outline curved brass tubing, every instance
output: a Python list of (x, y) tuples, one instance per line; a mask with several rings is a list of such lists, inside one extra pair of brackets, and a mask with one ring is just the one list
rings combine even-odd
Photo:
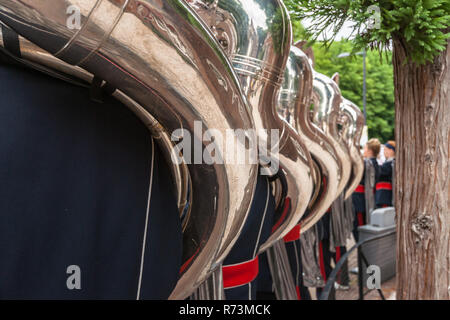
[(331, 140), (336, 151), (341, 167), (341, 179), (340, 179), (337, 192), (336, 197), (343, 192), (349, 180), (351, 172), (351, 161), (347, 145), (343, 140), (338, 129), (338, 123), (341, 112), (340, 108), (342, 101), (342, 95), (336, 83), (330, 78), (317, 72), (314, 72), (313, 89), (314, 87), (314, 112), (313, 119), (314, 123), (320, 127), (328, 138)]
[(362, 133), (364, 126), (364, 116), (360, 109), (352, 102), (344, 98), (341, 107), (342, 115), (347, 119), (343, 121), (348, 122), (343, 138), (349, 147), (351, 160), (352, 160), (352, 172), (351, 177), (347, 185), (344, 197), (346, 199), (350, 196), (359, 184), (364, 174), (364, 161), (360, 149), (360, 142)]
[(209, 26), (233, 63), (235, 69), (240, 77), (241, 84), (252, 109), (252, 113), (256, 127), (260, 134), (258, 138), (266, 144), (271, 151), (275, 145), (268, 135), (259, 130), (279, 130), (279, 165), (287, 181), (287, 196), (281, 201), (289, 209), (284, 211), (284, 215), (275, 218), (276, 222), (271, 236), (261, 247), (261, 252), (283, 237), (298, 223), (305, 212), (312, 196), (313, 188), (313, 166), (312, 159), (302, 140), (294, 129), (279, 117), (276, 110), (278, 94), (282, 82), (291, 42), (291, 26), (287, 10), (281, 0), (190, 0), (189, 2)]
[[(248, 103), (242, 96), (239, 81), (217, 42), (195, 13), (182, 0), (99, 0), (95, 1), (77, 0), (36, 1), (30, 0), (0, 0), (0, 20), (22, 36), (69, 64), (78, 66), (108, 82), (122, 92), (125, 98), (136, 103), (137, 109), (157, 120), (163, 130), (169, 134), (180, 128), (183, 134), (190, 134), (194, 145), (200, 146), (200, 152), (212, 144), (203, 138), (203, 130), (214, 129), (220, 131), (225, 137), (227, 131), (255, 129)], [(206, 163), (202, 160), (200, 164), (187, 164), (192, 188), (190, 211), (183, 231), (183, 263), (179, 281), (171, 296), (172, 299), (184, 299), (194, 291), (197, 286), (207, 278), (214, 267), (221, 245), (232, 231), (233, 222), (239, 217), (241, 221), (245, 221), (253, 196), (257, 174), (257, 164)], [(75, 6), (81, 14), (81, 27), (76, 29), (68, 28), (66, 10), (71, 6)], [(251, 152), (246, 142), (233, 133), (232, 138), (243, 152)], [(226, 158), (226, 151), (216, 144), (216, 154)], [(200, 134), (195, 130), (197, 122), (203, 129)]]
[(313, 90), (313, 70), (308, 58), (298, 47), (291, 46), (290, 53), (285, 72), (284, 80), (280, 94), (278, 108), (278, 113), (295, 128), (296, 128), (305, 143), (306, 148), (309, 150), (314, 160), (320, 168), (319, 180), (315, 182), (315, 192), (317, 195), (310, 204), (309, 209), (309, 214), (304, 216), (301, 221), (301, 232), (305, 232), (311, 227), (324, 215), (335, 199), (337, 195), (338, 186), (340, 179), (340, 164), (335, 149), (327, 136), (311, 120), (309, 115)]

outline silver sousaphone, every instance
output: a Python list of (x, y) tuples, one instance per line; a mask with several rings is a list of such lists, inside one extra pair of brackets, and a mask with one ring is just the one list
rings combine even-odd
[(278, 109), (278, 113), (282, 116), (299, 132), (318, 167), (319, 172), (318, 175), (319, 179), (315, 184), (315, 194), (309, 206), (309, 213), (301, 219), (301, 232), (305, 232), (310, 228), (323, 216), (337, 196), (339, 182), (340, 180), (340, 163), (335, 149), (329, 139), (316, 124), (311, 121), (310, 114), (310, 109), (312, 101), (313, 85), (313, 70), (309, 59), (304, 52), (295, 46), (291, 46), (290, 54), (286, 68), (284, 80), (279, 99)]
[(342, 97), (339, 87), (332, 79), (315, 71), (313, 81), (313, 102), (314, 100), (313, 122), (320, 127), (325, 134), (331, 141), (341, 165), (341, 177), (336, 194), (336, 198), (344, 191), (350, 178), (351, 172), (351, 161), (348, 149), (339, 132), (338, 123), (340, 120)]
[[(284, 72), (290, 48), (291, 38), (291, 26), (288, 13), (281, 0), (191, 0), (190, 3), (209, 26), (229, 57), (240, 78), (243, 89), (252, 109), (252, 113), (257, 130), (279, 130), (279, 141), (277, 145), (279, 149), (279, 160), (280, 168), (287, 179), (287, 196), (283, 199), (279, 199), (279, 204), (288, 204), (290, 209), (285, 216), (278, 217), (271, 236), (261, 247), (260, 252), (264, 251), (276, 242), (282, 239), (298, 222), (304, 214), (312, 195), (313, 189), (313, 166), (311, 157), (301, 138), (293, 128), (279, 117), (276, 110), (279, 90), (283, 80)], [(267, 134), (260, 134), (259, 139), (263, 141), (268, 150), (272, 150), (275, 144)], [(275, 190), (275, 194), (279, 194), (279, 190)], [(277, 157), (272, 154), (270, 158)]]
[[(365, 123), (364, 116), (359, 107), (351, 101), (343, 97), (341, 105), (341, 120), (342, 128), (341, 137), (348, 146), (350, 157), (352, 161), (352, 172), (343, 198), (348, 199), (359, 184), (363, 176), (364, 166), (364, 160), (360, 151), (360, 143)], [(331, 79), (339, 85), (340, 83), (340, 77), (339, 73), (335, 73)]]
[[(201, 124), (202, 130), (213, 129), (220, 131), (225, 136), (227, 131), (254, 129), (254, 123), (246, 100), (242, 95), (238, 79), (222, 50), (210, 32), (184, 1), (134, 0), (64, 0), (44, 1), (22, 0), (0, 0), (0, 20), (21, 35), (22, 58), (77, 76), (90, 82), (93, 74), (117, 88), (113, 95), (132, 109), (156, 135), (171, 165), (180, 207), (189, 204), (183, 227), (183, 263), (178, 284), (171, 295), (171, 299), (185, 299), (214, 270), (220, 249), (232, 234), (235, 238), (248, 213), (255, 187), (257, 174), (257, 165), (252, 163), (236, 164), (231, 163), (191, 164), (186, 159), (187, 149), (182, 150), (185, 162), (177, 163), (174, 159), (180, 160), (180, 150), (174, 149), (171, 134), (178, 129), (183, 137), (190, 135), (193, 141), (201, 146), (201, 152), (212, 144), (195, 131), (195, 124)], [(67, 28), (67, 9), (74, 5), (81, 13), (80, 29)], [(251, 152), (247, 138), (235, 134), (231, 137), (242, 152)], [(225, 158), (227, 151), (216, 143), (214, 154)], [(187, 197), (189, 187), (191, 196)]]

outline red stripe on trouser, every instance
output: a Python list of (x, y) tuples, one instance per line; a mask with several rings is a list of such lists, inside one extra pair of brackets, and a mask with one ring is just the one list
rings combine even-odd
[(301, 226), (302, 225), (298, 224), (283, 238), (285, 243), (292, 242), (298, 240), (300, 237)]
[(299, 301), (300, 300), (301, 300), (300, 290), (299, 286), (296, 286), (297, 297)]
[(358, 186), (355, 190), (354, 192), (357, 193), (365, 193), (365, 187), (362, 185), (358, 185)]
[(357, 215), (358, 222), (358, 226), (362, 226), (366, 223), (364, 223), (363, 214), (362, 212), (358, 212)]
[(258, 257), (257, 255), (254, 259), (243, 263), (227, 266), (223, 266), (222, 269), (224, 288), (234, 287), (246, 284), (251, 282), (257, 277), (259, 270), (259, 266)]
[(323, 253), (323, 245), (321, 240), (319, 243), (319, 258), (320, 270), (323, 278), (326, 283), (327, 279), (325, 269)]
[(387, 204), (383, 204), (382, 207), (383, 208), (389, 207), (389, 205)]
[(336, 263), (339, 262), (340, 258), (341, 258), (341, 254), (340, 247), (336, 247)]
[(376, 190), (392, 190), (392, 184), (389, 182), (380, 182), (376, 184)]
[(182, 274), (186, 269), (192, 261), (194, 258), (199, 252), (200, 248), (198, 248), (194, 254), (194, 255), (189, 258), (180, 268), (180, 269), (179, 273)]

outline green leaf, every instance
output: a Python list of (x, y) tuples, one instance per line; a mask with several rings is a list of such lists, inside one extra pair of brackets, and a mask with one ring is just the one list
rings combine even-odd
[[(353, 30), (357, 35), (353, 40), (354, 45), (358, 47), (374, 47), (381, 48), (389, 46), (393, 37), (400, 38), (405, 42), (408, 49), (407, 59), (414, 62), (423, 63), (431, 61), (445, 49), (445, 42), (449, 40), (448, 31), (450, 24), (450, 0), (320, 0), (284, 0), (285, 3), (297, 21), (307, 17), (314, 23), (303, 33), (311, 39), (317, 38), (326, 27), (333, 26), (333, 34), (329, 40), (333, 40), (342, 25), (345, 21), (354, 21)], [(358, 30), (363, 30), (372, 14), (368, 10), (371, 5), (379, 6), (381, 17), (381, 28), (358, 33)]]

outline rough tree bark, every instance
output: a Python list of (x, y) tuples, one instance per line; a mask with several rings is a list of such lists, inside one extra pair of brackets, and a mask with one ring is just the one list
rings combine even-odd
[(394, 54), (393, 58), (396, 108), (396, 139), (397, 143), (396, 162), (396, 186), (397, 240), (397, 299), (450, 299), (450, 186), (449, 182), (450, 122), (450, 45), (431, 63), (420, 65), (405, 63), (406, 51), (401, 39), (394, 39)]

